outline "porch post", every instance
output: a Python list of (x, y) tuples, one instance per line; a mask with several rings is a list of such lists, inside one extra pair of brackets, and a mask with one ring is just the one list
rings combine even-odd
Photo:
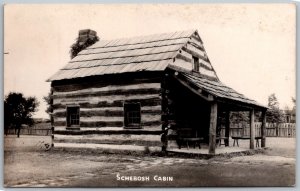
[(213, 102), (211, 105), (210, 120), (209, 138), (209, 154), (215, 154), (216, 142), (216, 136), (217, 120), (217, 110), (218, 110), (217, 106), (217, 102)]
[(230, 111), (228, 110), (226, 111), (226, 115), (225, 130), (225, 137), (229, 139), (225, 139), (224, 142), (225, 140), (225, 146), (229, 146), (230, 129), (230, 118), (229, 120), (230, 116)]
[(250, 112), (250, 149), (254, 149), (255, 136), (255, 132), (254, 117), (254, 110), (253, 108)]
[(261, 145), (262, 149), (264, 147), (266, 147), (266, 110), (262, 111), (262, 120), (261, 133), (261, 137), (262, 137), (261, 141)]

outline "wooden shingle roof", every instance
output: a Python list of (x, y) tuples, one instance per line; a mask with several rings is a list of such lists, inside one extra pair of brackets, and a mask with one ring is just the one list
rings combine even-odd
[(58, 80), (78, 78), (90, 76), (94, 76), (108, 74), (112, 74), (143, 71), (163, 71), (177, 54), (179, 49), (186, 44), (189, 39), (197, 30), (189, 30), (187, 31), (183, 31), (170, 33), (160, 34), (130, 38), (113, 40), (101, 40), (93, 45), (83, 50), (64, 67), (46, 81), (53, 81)]
[(201, 89), (204, 90), (215, 97), (220, 98), (231, 100), (238, 102), (256, 106), (264, 108), (268, 108), (267, 107), (259, 103), (254, 100), (248, 98), (242, 94), (239, 93), (233, 89), (225, 85), (220, 81), (216, 81), (208, 80), (208, 79), (193, 75), (186, 73), (181, 73), (185, 80), (190, 82), (192, 83)]
[[(183, 47), (188, 46), (188, 43), (193, 43), (193, 39), (192, 36), (196, 34), (200, 42), (197, 44), (202, 51), (200, 56), (201, 62), (209, 71), (213, 77), (212, 80), (205, 75), (207, 77), (201, 77), (202, 70), (199, 75), (194, 75), (187, 73), (182, 73), (184, 77), (190, 82), (214, 96), (218, 98), (233, 100), (234, 101), (265, 108), (267, 108), (253, 100), (247, 98), (243, 95), (228, 87), (221, 83), (217, 77), (215, 72), (206, 54), (201, 40), (196, 29), (195, 30), (183, 31), (130, 38), (111, 40), (102, 40), (83, 50), (66, 65), (46, 81), (55, 81), (79, 78), (109, 74), (117, 74), (133, 72), (148, 71), (163, 71), (168, 68), (180, 71), (185, 70), (182, 66), (186, 66), (186, 62), (179, 61), (174, 63), (174, 58), (180, 54)], [(205, 70), (202, 73), (205, 74)]]

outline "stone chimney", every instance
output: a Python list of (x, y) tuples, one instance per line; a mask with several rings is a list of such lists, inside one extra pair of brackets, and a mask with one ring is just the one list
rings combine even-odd
[(89, 29), (82, 29), (84, 30), (80, 30), (79, 33), (78, 41), (80, 45), (84, 44), (88, 39), (94, 39), (97, 35), (96, 31)]

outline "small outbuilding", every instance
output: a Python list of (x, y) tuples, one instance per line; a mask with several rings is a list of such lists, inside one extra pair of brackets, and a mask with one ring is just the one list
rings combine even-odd
[[(97, 148), (162, 151), (168, 150), (171, 145), (181, 147), (187, 145), (191, 142), (201, 145), (208, 145), (210, 155), (215, 153), (217, 141), (225, 141), (225, 146), (229, 146), (229, 134), (230, 128), (229, 115), (230, 111), (250, 111), (250, 148), (253, 149), (255, 140), (254, 112), (259, 110), (262, 114), (262, 123), (260, 135), (261, 139), (261, 146), (265, 148), (265, 117), (266, 107), (226, 86), (219, 79), (209, 59), (197, 30), (190, 30), (171, 33), (112, 40), (102, 40), (83, 50), (58, 72), (47, 80), (51, 83), (52, 105), (52, 121), (54, 128), (54, 147)], [(225, 127), (225, 134), (221, 136), (218, 129), (222, 122)], [(221, 117), (226, 120), (219, 120)]]

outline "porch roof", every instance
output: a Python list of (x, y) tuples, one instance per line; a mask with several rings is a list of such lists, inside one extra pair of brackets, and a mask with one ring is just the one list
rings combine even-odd
[(194, 85), (210, 94), (214, 97), (220, 100), (220, 99), (233, 101), (240, 104), (241, 105), (247, 105), (253, 107), (258, 107), (264, 109), (269, 108), (261, 104), (254, 100), (248, 98), (242, 94), (229, 87), (225, 85), (220, 81), (213, 81), (209, 79), (191, 74), (190, 73), (180, 72), (182, 78), (186, 81), (193, 84)]

